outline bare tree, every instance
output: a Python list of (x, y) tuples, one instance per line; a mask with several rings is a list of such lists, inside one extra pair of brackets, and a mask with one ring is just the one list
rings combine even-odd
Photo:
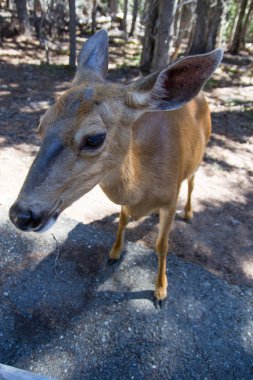
[(241, 44), (243, 40), (243, 30), (244, 30), (243, 26), (243, 22), (246, 11), (248, 0), (242, 0), (241, 3), (240, 10), (237, 21), (235, 27), (235, 31), (232, 38), (232, 42), (229, 51), (232, 54), (239, 54), (240, 48), (241, 48)]
[(148, 9), (146, 19), (146, 26), (141, 59), (141, 70), (145, 73), (160, 69), (164, 67), (168, 64), (170, 59), (169, 54), (169, 49), (173, 32), (173, 24), (176, 8), (177, 0), (165, 0), (161, 1), (153, 0), (149, 0)]
[(171, 57), (172, 61), (176, 59), (179, 53), (179, 51), (184, 37), (189, 41), (190, 36), (190, 32), (192, 28), (192, 26), (195, 21), (196, 0), (188, 1), (183, 0), (179, 0), (178, 3), (174, 26), (175, 41), (174, 44), (174, 51)]
[(70, 43), (70, 47), (69, 64), (71, 67), (75, 67), (76, 63), (76, 19), (75, 4), (75, 0), (69, 0), (69, 27)]
[(118, 1), (116, 0), (108, 0), (108, 5), (110, 13), (113, 16), (115, 16), (118, 10)]
[(139, 0), (134, 0), (133, 6), (132, 19), (131, 29), (129, 35), (132, 36), (133, 36), (135, 31), (136, 21), (138, 13), (139, 4)]
[(156, 23), (158, 16), (158, 2), (155, 0), (147, 0), (145, 5), (146, 9), (146, 12), (144, 20), (145, 26), (145, 34), (143, 40), (143, 44), (141, 58), (140, 67), (143, 73), (149, 73), (151, 70), (153, 56), (155, 43)]
[(247, 32), (249, 25), (250, 17), (252, 13), (253, 9), (253, 0), (251, 0), (251, 1), (248, 8), (244, 21), (243, 29), (242, 31), (242, 35), (241, 48), (243, 48), (245, 47)]
[(124, 10), (123, 17), (122, 21), (120, 25), (120, 29), (124, 31), (126, 34), (127, 32), (127, 22), (128, 6), (128, 0), (124, 0)]
[(231, 8), (232, 2), (232, 0), (228, 0), (223, 2), (223, 12), (222, 12), (219, 30), (216, 42), (217, 46), (221, 47), (223, 45), (227, 44), (226, 28), (227, 28), (229, 22), (231, 22), (230, 18), (229, 17), (229, 12)]
[(96, 20), (97, 4), (97, 0), (93, 0), (92, 5), (92, 24), (91, 28), (93, 34), (94, 33), (96, 32)]
[(30, 35), (31, 32), (30, 27), (29, 17), (27, 7), (27, 0), (15, 0), (17, 11), (19, 23), (19, 33), (21, 34)]
[(196, 13), (197, 13), (196, 24), (193, 32), (189, 50), (188, 49), (188, 54), (194, 54), (205, 53), (210, 51), (214, 49), (216, 45), (216, 40), (218, 35), (224, 9), (225, 1), (227, 0), (198, 0), (197, 4)]

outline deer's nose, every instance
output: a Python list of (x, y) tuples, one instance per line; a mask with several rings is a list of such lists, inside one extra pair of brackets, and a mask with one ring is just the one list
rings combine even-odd
[(14, 203), (14, 204), (10, 209), (9, 213), (10, 219), (14, 225), (18, 228), (23, 231), (27, 231), (32, 230), (39, 226), (41, 223), (41, 217), (32, 212), (32, 210), (28, 209), (21, 208), (18, 204)]

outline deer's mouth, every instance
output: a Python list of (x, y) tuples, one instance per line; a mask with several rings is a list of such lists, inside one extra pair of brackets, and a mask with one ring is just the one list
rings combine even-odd
[(60, 213), (61, 212), (55, 212), (55, 214), (51, 215), (47, 221), (43, 222), (40, 226), (33, 230), (33, 232), (41, 233), (46, 231), (53, 226), (57, 219)]
[(53, 226), (56, 221), (57, 221), (58, 217), (60, 214), (61, 213), (60, 206), (62, 204), (62, 200), (60, 200), (54, 207), (48, 216), (43, 221), (40, 225), (33, 229), (33, 232), (36, 232), (41, 233), (46, 231)]

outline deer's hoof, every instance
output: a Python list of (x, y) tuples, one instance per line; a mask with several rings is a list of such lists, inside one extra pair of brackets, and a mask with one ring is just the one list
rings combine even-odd
[(118, 259), (113, 259), (109, 258), (107, 262), (107, 265), (111, 266), (117, 263), (118, 261)]
[(154, 300), (154, 305), (156, 309), (162, 309), (164, 307), (166, 300), (167, 299), (159, 300), (156, 298)]
[(154, 294), (154, 305), (156, 309), (162, 309), (164, 306), (165, 302), (167, 298), (167, 287), (168, 286), (164, 287), (160, 286), (162, 287), (157, 287)]
[(183, 218), (183, 219), (185, 223), (190, 224), (192, 224), (192, 218), (186, 217)]
[(191, 211), (185, 211), (183, 218), (183, 219), (186, 223), (191, 224), (192, 222), (193, 216), (193, 212)]

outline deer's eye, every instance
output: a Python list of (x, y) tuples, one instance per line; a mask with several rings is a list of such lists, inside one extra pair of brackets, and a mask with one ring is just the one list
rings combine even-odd
[(100, 133), (100, 134), (89, 136), (85, 136), (79, 147), (80, 150), (94, 150), (100, 147), (103, 143), (106, 137), (106, 133)]

